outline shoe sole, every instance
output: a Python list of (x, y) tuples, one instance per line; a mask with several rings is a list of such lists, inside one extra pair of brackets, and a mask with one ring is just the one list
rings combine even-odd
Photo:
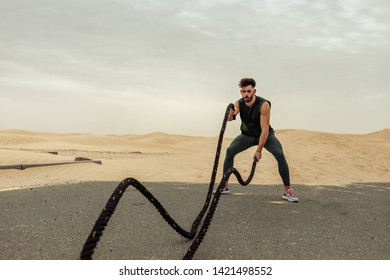
[(286, 200), (290, 202), (299, 202), (299, 199), (298, 198), (294, 198), (288, 197), (283, 195), (282, 198), (282, 199)]
[[(221, 194), (230, 194), (230, 191), (222, 191)], [(213, 191), (213, 194), (216, 194), (216, 191)]]

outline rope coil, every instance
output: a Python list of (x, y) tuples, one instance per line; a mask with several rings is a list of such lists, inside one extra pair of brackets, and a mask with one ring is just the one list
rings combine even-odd
[[(253, 178), (257, 162), (254, 160), (252, 165), (251, 172), (247, 180), (243, 180), (240, 173), (233, 167), (226, 171), (217, 188), (212, 201), (213, 191), (219, 162), (223, 139), (230, 110), (235, 108), (233, 104), (229, 104), (226, 110), (219, 136), (218, 141), (212, 174), (207, 195), (204, 205), (192, 225), (190, 231), (187, 231), (180, 226), (175, 221), (167, 212), (158, 200), (148, 191), (146, 187), (137, 180), (133, 178), (127, 178), (121, 182), (113, 192), (96, 222), (83, 247), (80, 255), (80, 259), (85, 260), (90, 260), (107, 224), (114, 212), (122, 196), (128, 187), (132, 186), (138, 190), (141, 194), (151, 202), (167, 223), (177, 232), (182, 236), (188, 239), (195, 239), (182, 259), (188, 260), (192, 259), (195, 253), (202, 242), (206, 234), (209, 227), (224, 187), (230, 176), (234, 174), (241, 185), (245, 186), (249, 184)], [(197, 236), (197, 230), (207, 211), (207, 214)]]

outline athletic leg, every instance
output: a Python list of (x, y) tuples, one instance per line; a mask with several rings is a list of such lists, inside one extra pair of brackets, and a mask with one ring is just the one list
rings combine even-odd
[(284, 155), (283, 149), (281, 144), (274, 134), (275, 133), (270, 133), (266, 142), (264, 146), (264, 148), (268, 151), (274, 156), (278, 163), (278, 169), (284, 185), (286, 189), (290, 187), (290, 181), (289, 168), (286, 159)]
[(299, 201), (298, 197), (295, 196), (294, 190), (290, 187), (290, 183), (289, 168), (285, 157), (283, 151), (281, 143), (279, 141), (274, 134), (275, 133), (270, 133), (266, 143), (264, 147), (274, 156), (278, 163), (278, 165), (279, 173), (283, 181), (283, 183), (285, 187), (285, 191), (282, 196), (282, 198), (291, 202), (297, 202)]
[(226, 171), (234, 165), (234, 157), (239, 153), (257, 144), (255, 141), (255, 137), (248, 136), (244, 135), (240, 134), (242, 135), (237, 136), (226, 150), (226, 156), (224, 162), (223, 173), (225, 174)]
[[(228, 169), (229, 171), (229, 168), (233, 167), (234, 161), (234, 157), (239, 153), (247, 149), (252, 146), (256, 145), (256, 138), (254, 137), (247, 136), (241, 134), (241, 135), (237, 136), (230, 145), (227, 149), (226, 152), (225, 160), (224, 161), (223, 173), (224, 175)], [(224, 188), (222, 192), (222, 194), (226, 194), (230, 193), (228, 186), (228, 184), (226, 181)], [(215, 189), (214, 192), (215, 194)]]

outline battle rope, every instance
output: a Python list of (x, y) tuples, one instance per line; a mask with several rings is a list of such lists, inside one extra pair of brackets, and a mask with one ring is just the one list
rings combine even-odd
[(216, 177), (222, 144), (230, 109), (234, 109), (234, 105), (230, 103), (226, 110), (218, 141), (214, 164), (208, 191), (205, 202), (203, 207), (194, 221), (189, 232), (185, 230), (173, 220), (158, 200), (148, 191), (146, 187), (137, 180), (133, 178), (128, 178), (122, 181), (113, 192), (96, 222), (84, 245), (80, 255), (80, 259), (91, 259), (98, 242), (109, 220), (113, 214), (125, 190), (131, 185), (143, 194), (156, 208), (161, 215), (170, 226), (181, 235), (188, 239), (193, 239), (195, 236), (200, 223), (208, 208), (209, 209), (200, 231), (182, 259), (191, 259), (203, 240), (210, 224), (219, 201), (224, 185), (233, 173), (241, 185), (248, 185), (253, 177), (257, 162), (254, 159), (250, 174), (246, 181), (243, 180), (239, 172), (233, 167), (227, 170), (223, 176), (217, 189), (212, 202), (211, 201), (214, 186)]

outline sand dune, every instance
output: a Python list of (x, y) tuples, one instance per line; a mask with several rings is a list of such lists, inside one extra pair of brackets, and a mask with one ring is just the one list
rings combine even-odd
[[(167, 181), (209, 183), (218, 137), (196, 137), (181, 135), (172, 135), (159, 132), (143, 135), (123, 135), (63, 134), (59, 133), (16, 130), (2, 130), (0, 134), (0, 165), (70, 161), (79, 156), (103, 161), (102, 165), (92, 163), (31, 168), (24, 170), (0, 169), (0, 189), (8, 189), (74, 182), (95, 181), (105, 180), (118, 182), (127, 177), (134, 177), (143, 182)], [(301, 130), (282, 130), (275, 132), (283, 145), (290, 168), (292, 184), (301, 184), (342, 185), (354, 182), (390, 182), (390, 128), (371, 133), (358, 135), (346, 134), (338, 134)], [(266, 150), (259, 164), (253, 182), (257, 184), (281, 184), (276, 162)], [(236, 157), (235, 165), (245, 178), (249, 173), (254, 150), (250, 149)], [(221, 170), (226, 148), (233, 139), (225, 138), (223, 147), (217, 181), (222, 177)], [(48, 152), (58, 152), (57, 156)], [(231, 182), (237, 182), (234, 177)]]

